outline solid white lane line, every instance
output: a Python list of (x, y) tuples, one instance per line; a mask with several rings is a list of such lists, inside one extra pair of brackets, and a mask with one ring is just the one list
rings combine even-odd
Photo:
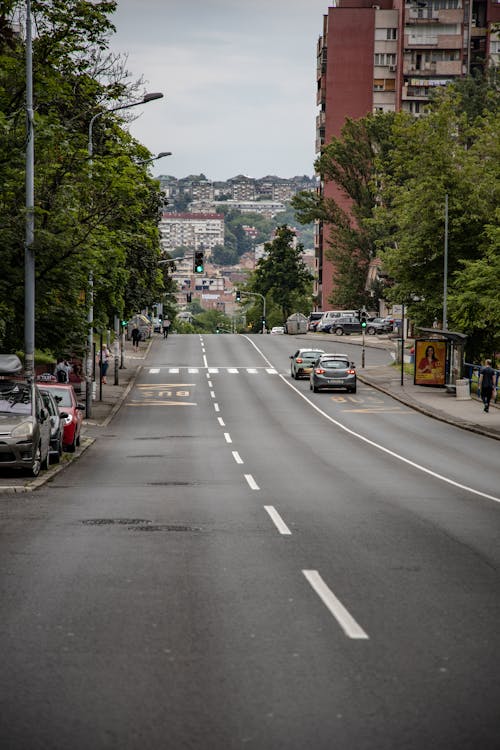
[(247, 482), (252, 490), (260, 490), (259, 486), (257, 484), (251, 474), (244, 474), (245, 478)]
[(224, 436), (227, 443), (232, 443), (232, 440), (229, 433), (225, 432), (227, 433), (224, 433)]
[(149, 371), (150, 374), (158, 374), (160, 372), (160, 368), (150, 368)]
[[(433, 471), (422, 465), (418, 464), (362, 435), (344, 425), (327, 414), (315, 404), (304, 394), (291, 383), (285, 376), (280, 374), (279, 376), (287, 386), (292, 389), (315, 410), (330, 422), (349, 434), (402, 462), (434, 478), (444, 482), (450, 485), (484, 498), (500, 503), (500, 496), (494, 496), (458, 482), (450, 478)], [(258, 348), (252, 340), (245, 336), (248, 340), (261, 355), (266, 362), (269, 362), (265, 356)]]
[(343, 605), (336, 597), (324, 581), (318, 572), (314, 570), (302, 570), (302, 572), (312, 587), (321, 599), (327, 608), (335, 618), (344, 631), (347, 636), (352, 639), (369, 639), (368, 635), (358, 624)]
[(244, 462), (237, 451), (232, 451), (232, 454), (235, 461), (239, 464), (243, 464)]
[(214, 403), (214, 408), (216, 412), (219, 412), (220, 411), (219, 406), (217, 403)]
[(291, 535), (292, 532), (290, 530), (283, 520), (280, 515), (274, 507), (275, 506), (264, 506), (265, 509), (281, 535)]
[(225, 426), (224, 420), (220, 417), (218, 417), (218, 421), (220, 426), (223, 427)]

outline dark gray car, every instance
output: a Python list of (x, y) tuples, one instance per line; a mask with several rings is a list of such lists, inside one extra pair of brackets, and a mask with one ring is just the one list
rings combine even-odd
[[(363, 330), (359, 318), (352, 316), (339, 316), (333, 320), (328, 329), (328, 332), (338, 335), (361, 334)], [(327, 331), (325, 327), (324, 331)]]
[(316, 393), (325, 389), (336, 389), (340, 388), (345, 389), (349, 392), (356, 393), (357, 385), (355, 364), (349, 361), (345, 356), (333, 354), (323, 354), (315, 363), (310, 375), (310, 389)]

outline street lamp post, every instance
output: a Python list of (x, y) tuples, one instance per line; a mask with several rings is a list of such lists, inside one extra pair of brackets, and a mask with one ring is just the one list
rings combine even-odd
[(35, 260), (33, 247), (34, 239), (34, 129), (33, 96), (32, 47), (31, 4), (30, 0), (26, 0), (26, 120), (27, 128), (25, 166), (25, 206), (26, 210), (25, 229), (25, 251), (24, 255), (25, 269), (25, 296), (24, 300), (25, 314), (24, 328), (25, 350), (25, 370), (27, 378), (31, 380), (34, 378), (35, 324)]
[[(89, 302), (88, 323), (89, 326), (88, 335), (86, 369), (86, 417), (90, 419), (92, 408), (92, 381), (93, 359), (93, 281), (92, 272), (89, 275), (89, 292), (90, 298)], [(109, 113), (138, 106), (163, 97), (163, 93), (159, 92), (154, 92), (150, 93), (146, 93), (141, 100), (99, 111), (91, 119), (89, 123), (88, 134), (88, 153), (90, 168), (92, 170), (93, 144), (93, 126), (97, 118)], [(117, 358), (115, 350), (115, 373), (117, 372), (116, 361)]]
[(242, 291), (241, 294), (243, 294), (247, 296), (254, 296), (259, 297), (261, 298), (263, 303), (262, 324), (262, 333), (264, 334), (265, 333), (266, 325), (266, 301), (265, 296), (259, 293), (253, 293), (245, 291)]

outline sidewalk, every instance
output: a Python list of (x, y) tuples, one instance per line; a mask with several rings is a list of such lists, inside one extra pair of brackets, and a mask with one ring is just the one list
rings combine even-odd
[[(461, 400), (441, 387), (421, 386), (413, 384), (413, 376), (405, 373), (401, 384), (401, 368), (391, 364), (361, 368), (359, 356), (357, 363), (357, 375), (359, 380), (387, 394), (414, 409), (432, 417), (482, 435), (500, 440), (500, 404), (490, 404), (490, 411), (485, 413), (481, 402), (473, 393), (469, 400)], [(365, 340), (365, 349), (374, 348), (384, 349), (395, 354), (397, 346), (396, 342), (385, 336), (375, 337), (367, 336)], [(347, 343), (362, 347), (361, 336), (340, 337), (330, 334), (308, 334), (308, 337), (324, 341), (328, 340), (336, 344)]]

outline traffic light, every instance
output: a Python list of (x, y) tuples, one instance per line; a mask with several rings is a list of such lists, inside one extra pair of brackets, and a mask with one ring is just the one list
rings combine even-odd
[(240, 290), (236, 290), (236, 294), (235, 298), (237, 302), (241, 302), (241, 294)]
[(193, 270), (194, 268), (194, 273), (198, 274), (202, 274), (204, 271), (204, 250), (196, 250), (194, 254), (194, 263)]
[(122, 327), (126, 327), (128, 323), (128, 320), (122, 319), (121, 321), (121, 325)]
[(366, 310), (361, 310), (360, 313), (360, 320), (361, 326), (364, 330), (367, 326), (367, 322), (368, 314)]

